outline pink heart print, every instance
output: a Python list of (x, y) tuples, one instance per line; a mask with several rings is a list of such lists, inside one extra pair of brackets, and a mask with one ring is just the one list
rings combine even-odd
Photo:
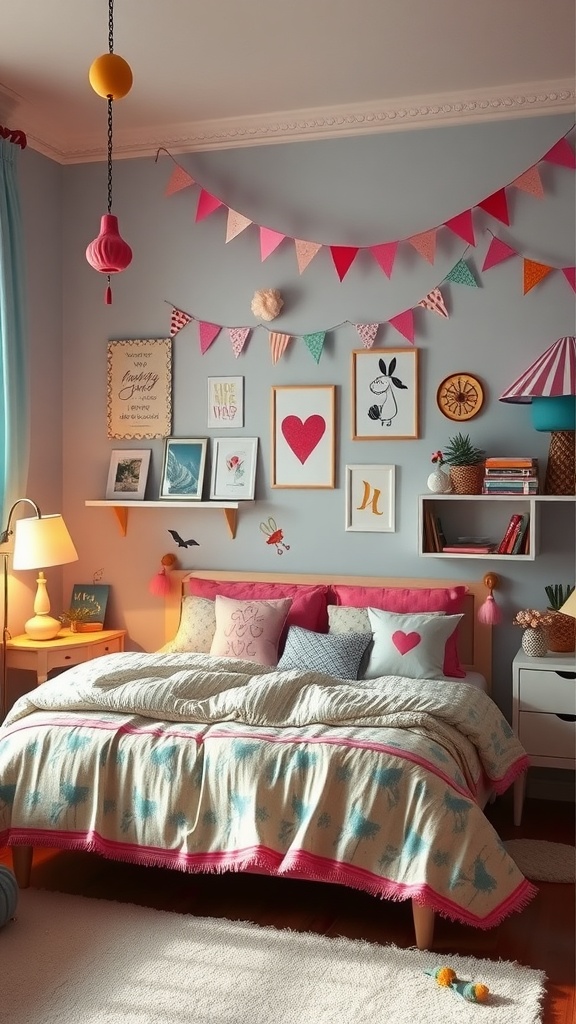
[(287, 444), (303, 465), (319, 443), (326, 430), (326, 422), (321, 415), (315, 414), (310, 416), (304, 422), (296, 415), (285, 416), (281, 424), (281, 430)]
[(408, 653), (417, 646), (421, 641), (421, 637), (419, 633), (415, 632), (408, 633), (408, 634), (401, 630), (397, 630), (392, 635), (392, 642), (399, 652), (400, 654), (404, 655)]

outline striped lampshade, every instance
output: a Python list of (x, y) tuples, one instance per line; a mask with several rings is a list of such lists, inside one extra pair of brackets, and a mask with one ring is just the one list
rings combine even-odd
[(500, 401), (512, 403), (529, 403), (534, 398), (547, 398), (576, 395), (576, 337), (569, 336), (558, 339), (539, 357), (522, 374), (500, 397)]

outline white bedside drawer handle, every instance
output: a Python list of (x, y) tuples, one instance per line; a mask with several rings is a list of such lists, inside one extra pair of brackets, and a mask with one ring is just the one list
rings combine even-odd
[(558, 671), (554, 674), (556, 674), (562, 678), (572, 680), (576, 680), (576, 672), (570, 672)]
[(576, 722), (576, 715), (570, 714), (562, 714), (558, 713), (555, 717), (557, 717), (563, 721), (570, 722)]

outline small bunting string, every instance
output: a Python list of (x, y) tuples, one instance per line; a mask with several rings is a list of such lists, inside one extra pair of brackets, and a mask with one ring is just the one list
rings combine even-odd
[(529, 257), (519, 252), (490, 232), (492, 236), (482, 267), (483, 272), (492, 268), (512, 257), (519, 257), (522, 261), (523, 285), (523, 294), (525, 295), (548, 276), (553, 271), (560, 271), (573, 291), (576, 291), (576, 267), (572, 266), (564, 267), (557, 267)]

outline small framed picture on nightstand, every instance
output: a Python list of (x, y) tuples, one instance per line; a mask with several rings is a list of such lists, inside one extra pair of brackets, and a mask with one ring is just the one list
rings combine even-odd
[(74, 632), (90, 632), (102, 630), (104, 626), (106, 610), (110, 587), (104, 584), (74, 584), (69, 609), (64, 613), (64, 617)]

